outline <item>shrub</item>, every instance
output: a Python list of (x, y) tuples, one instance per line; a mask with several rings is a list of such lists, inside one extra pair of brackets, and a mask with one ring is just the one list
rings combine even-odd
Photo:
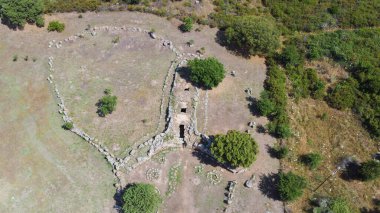
[(268, 91), (265, 90), (261, 92), (260, 96), (260, 100), (258, 100), (257, 105), (258, 110), (260, 114), (260, 115), (264, 116), (268, 116), (273, 114), (275, 112), (276, 108), (275, 103), (271, 101), (270, 97), (269, 99), (269, 95)]
[(234, 130), (229, 130), (226, 135), (216, 135), (215, 139), (211, 145), (210, 150), (213, 155), (219, 162), (224, 163), (228, 163), (235, 167), (241, 166), (245, 167), (249, 167), (255, 160), (258, 152), (258, 147), (254, 139), (247, 133), (241, 132)]
[(36, 22), (36, 26), (41, 28), (45, 26), (45, 22), (43, 17), (42, 16), (38, 16), (40, 17), (37, 17)]
[(315, 31), (338, 26), (342, 28), (352, 28), (376, 26), (380, 25), (379, 17), (380, 15), (380, 6), (377, 1), (370, 0), (352, 1), (348, 0), (338, 1), (291, 1), (291, 3), (287, 0), (263, 0), (264, 6), (268, 8), (273, 16), (291, 30), (294, 31)]
[(273, 119), (269, 122), (268, 127), (269, 132), (273, 135), (280, 138), (289, 138), (292, 134), (289, 123), (289, 119), (285, 111), (282, 111), (282, 109), (280, 109), (281, 111), (276, 112), (276, 113)]
[(18, 59), (18, 55), (14, 55), (13, 57), (13, 61), (16, 62)]
[(162, 203), (162, 199), (157, 189), (153, 185), (149, 184), (142, 183), (138, 183), (132, 185), (125, 190), (122, 197), (124, 203), (122, 209), (124, 213), (155, 213), (158, 209), (161, 203)]
[(303, 164), (313, 170), (317, 168), (320, 164), (322, 162), (322, 158), (320, 154), (316, 153), (308, 153), (310, 154), (302, 155), (300, 159)]
[(5, 24), (12, 28), (16, 28), (18, 27), (22, 28), (27, 23), (34, 23), (38, 21), (41, 21), (44, 8), (43, 2), (40, 0), (0, 0), (0, 17)]
[(71, 122), (65, 122), (62, 126), (63, 129), (67, 130), (71, 130), (73, 127), (73, 123)]
[(63, 23), (58, 22), (60, 21), (53, 21), (49, 22), (48, 28), (47, 28), (49, 32), (53, 31), (62, 32), (65, 28), (65, 24)]
[(348, 81), (345, 81), (338, 83), (335, 87), (328, 95), (328, 103), (333, 107), (340, 110), (353, 107), (356, 98), (355, 89), (352, 84)]
[[(270, 122), (267, 127), (270, 133), (275, 136), (281, 138), (287, 138), (291, 136), (291, 130), (289, 124), (289, 119), (286, 113), (287, 98), (286, 85), (286, 76), (284, 71), (280, 69), (273, 59), (269, 58), (267, 61), (267, 78), (265, 81), (265, 90), (267, 94), (263, 94), (263, 98), (259, 101), (258, 106), (260, 112), (268, 115)], [(274, 108), (272, 110), (272, 104), (274, 104)]]
[(361, 164), (359, 171), (361, 177), (364, 181), (368, 181), (376, 179), (379, 177), (380, 177), (380, 163), (374, 160), (370, 160)]
[(225, 36), (227, 44), (232, 47), (237, 49), (246, 55), (268, 55), (276, 51), (279, 46), (279, 33), (276, 28), (274, 23), (268, 19), (263, 18), (259, 17), (249, 16), (235, 17), (232, 22), (225, 31)]
[(48, 0), (44, 0), (45, 4), (45, 12), (47, 13), (60, 12), (72, 12), (74, 11), (84, 13), (82, 12), (90, 11), (94, 11), (101, 5), (101, 1), (99, 0), (53, 0), (55, 1)]
[(192, 82), (208, 89), (215, 87), (224, 79), (225, 75), (225, 70), (223, 64), (222, 64), (215, 58), (207, 58), (205, 59), (194, 59), (188, 62), (188, 66), (190, 70), (190, 79)]
[(308, 68), (309, 69), (304, 69), (303, 66), (288, 66), (286, 71), (289, 78), (292, 82), (292, 86), (291, 95), (297, 100), (300, 98), (307, 98), (310, 96), (315, 99), (320, 99), (324, 97), (325, 93), (325, 85), (323, 81), (319, 79), (316, 70)]
[(274, 147), (273, 150), (276, 158), (281, 159), (285, 158), (289, 153), (289, 151), (288, 147), (284, 146), (276, 146), (278, 147)]
[(192, 30), (193, 26), (193, 19), (189, 17), (187, 17), (183, 19), (183, 24), (180, 25), (180, 30), (183, 32), (190, 32)]
[(106, 95), (110, 95), (112, 92), (113, 91), (109, 88), (106, 88), (104, 91), (104, 92)]
[(323, 197), (318, 197), (320, 198), (313, 198), (312, 201), (314, 206), (317, 206), (312, 208), (312, 212), (315, 213), (329, 213), (327, 212), (336, 213), (349, 213), (353, 212), (352, 210), (345, 199), (339, 198), (333, 198), (335, 199)]
[(280, 56), (280, 59), (282, 63), (285, 67), (294, 66), (298, 66), (303, 64), (305, 59), (304, 58), (304, 57), (300, 52), (295, 45), (287, 45), (285, 49), (283, 51)]
[[(98, 112), (99, 116), (103, 117), (107, 115), (112, 113), (115, 109), (117, 104), (117, 97), (109, 94), (107, 94), (100, 99), (97, 104), (98, 108), (97, 114)], [(107, 89), (105, 92), (109, 92)]]
[(127, 4), (137, 5), (138, 4), (142, 1), (140, 0), (123, 0), (123, 2), (125, 2)]
[(112, 43), (116, 44), (119, 43), (120, 39), (120, 38), (121, 37), (117, 36), (112, 39)]
[(277, 187), (280, 197), (283, 201), (293, 201), (302, 196), (303, 192), (303, 191), (307, 185), (306, 180), (302, 177), (292, 173), (293, 172), (290, 172), (286, 173), (280, 173), (279, 176), (279, 181)]

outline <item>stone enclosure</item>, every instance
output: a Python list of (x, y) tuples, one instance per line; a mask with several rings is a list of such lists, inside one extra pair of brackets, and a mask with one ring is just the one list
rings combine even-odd
[[(185, 37), (180, 41), (175, 33), (164, 36), (159, 32), (151, 33), (149, 28), (140, 27), (136, 24), (122, 25), (101, 25), (93, 24), (86, 27), (75, 34), (59, 40), (50, 40), (46, 45), (51, 50), (47, 61), (49, 72), (47, 79), (57, 99), (58, 111), (64, 121), (74, 122), (74, 128), (70, 131), (81, 137), (101, 153), (112, 167), (117, 180), (115, 186), (119, 190), (131, 182), (150, 182), (156, 185), (165, 199), (162, 212), (193, 212), (249, 212), (252, 199), (257, 200), (256, 209), (271, 212), (282, 212), (281, 202), (271, 200), (260, 191), (257, 185), (259, 181), (250, 184), (250, 188), (244, 188), (243, 184), (252, 177), (253, 171), (258, 175), (277, 171), (279, 167), (278, 162), (270, 158), (266, 152), (266, 145), (273, 145), (274, 141), (270, 136), (257, 133), (251, 130), (256, 123), (265, 124), (265, 119), (253, 117), (250, 111), (248, 98), (259, 94), (265, 77), (263, 60), (247, 61), (232, 55), (219, 46), (208, 41), (202, 41), (211, 51), (204, 56), (197, 53), (196, 46), (186, 47)], [(203, 138), (207, 138), (207, 134), (225, 133), (226, 128), (250, 131), (255, 139), (259, 142), (260, 150), (259, 163), (241, 174), (232, 173), (219, 165), (210, 156), (195, 149)], [(223, 83), (216, 90), (206, 91), (193, 86), (187, 79), (183, 69), (187, 61), (194, 58), (201, 58), (208, 56), (218, 57), (226, 66), (228, 73)], [(114, 112), (104, 118), (97, 116), (95, 104), (105, 88), (110, 88), (118, 98), (118, 105)], [(223, 195), (227, 183), (230, 183), (227, 198)], [(239, 114), (234, 119), (227, 119), (235, 113)], [(202, 35), (191, 34), (195, 39)], [(206, 30), (203, 34), (210, 36), (210, 32)], [(269, 163), (264, 167), (261, 162)], [(197, 168), (203, 168), (197, 174)], [(224, 118), (220, 113), (226, 113)]]

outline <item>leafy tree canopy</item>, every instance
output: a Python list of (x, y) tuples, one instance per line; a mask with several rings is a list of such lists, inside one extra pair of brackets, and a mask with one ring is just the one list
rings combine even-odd
[(222, 64), (215, 58), (207, 58), (205, 59), (195, 59), (188, 62), (188, 66), (190, 69), (190, 79), (192, 82), (208, 89), (215, 87), (224, 79), (225, 75), (225, 70), (223, 64)]
[(142, 183), (134, 184), (126, 189), (123, 195), (123, 199), (124, 203), (122, 209), (124, 213), (155, 213), (158, 209), (162, 201), (162, 199), (157, 190), (153, 185), (149, 184)]
[(280, 32), (276, 28), (274, 22), (268, 19), (259, 17), (251, 16), (243, 16), (234, 18), (230, 25), (225, 31), (225, 35), (227, 44), (238, 49), (244, 53), (242, 54), (253, 55), (267, 55), (276, 51), (280, 44), (279, 39)]
[(306, 180), (302, 177), (290, 172), (286, 173), (280, 173), (279, 176), (278, 190), (281, 198), (284, 201), (293, 201), (297, 199), (298, 197), (302, 196), (304, 188), (307, 186)]
[(215, 139), (210, 148), (211, 152), (215, 158), (219, 161), (223, 163), (228, 163), (235, 167), (241, 166), (245, 167), (249, 167), (255, 160), (258, 152), (258, 147), (254, 139), (247, 133), (241, 132), (235, 130), (231, 130), (225, 135), (216, 135)]
[(37, 21), (41, 23), (42, 16), (44, 9), (44, 3), (40, 0), (0, 0), (0, 15), (2, 22), (12, 28), (20, 28), (24, 27), (26, 23), (34, 23)]

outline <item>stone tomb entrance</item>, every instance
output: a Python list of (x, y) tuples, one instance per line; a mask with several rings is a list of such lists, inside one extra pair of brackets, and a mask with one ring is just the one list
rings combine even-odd
[(184, 139), (185, 135), (185, 125), (181, 124), (182, 125), (179, 125), (180, 134), (180, 138), (183, 139)]

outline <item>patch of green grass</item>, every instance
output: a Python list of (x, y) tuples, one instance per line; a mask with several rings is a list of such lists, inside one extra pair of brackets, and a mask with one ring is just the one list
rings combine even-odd
[(183, 168), (181, 164), (180, 163), (176, 165), (173, 165), (169, 170), (168, 178), (169, 182), (168, 184), (168, 188), (165, 194), (166, 194), (167, 197), (171, 196), (175, 191), (178, 185), (181, 183), (182, 179)]

